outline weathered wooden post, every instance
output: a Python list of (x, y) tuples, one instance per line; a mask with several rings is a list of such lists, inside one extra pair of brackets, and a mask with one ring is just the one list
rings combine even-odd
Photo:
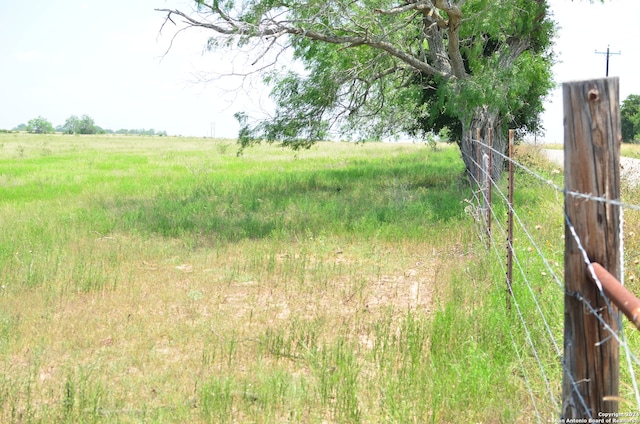
[[(562, 418), (598, 418), (600, 413), (618, 412), (617, 398), (619, 391), (619, 347), (616, 340), (584, 303), (588, 302), (611, 328), (617, 331), (617, 311), (611, 312), (592, 279), (584, 256), (585, 252), (590, 261), (600, 263), (616, 278), (620, 278), (620, 241), (621, 224), (619, 207), (606, 202), (569, 194), (574, 191), (592, 197), (596, 196), (611, 200), (619, 200), (620, 194), (619, 158), (621, 141), (619, 107), (619, 82), (617, 78), (563, 83), (565, 175), (565, 210), (567, 217), (565, 228), (565, 306), (563, 395)], [(571, 231), (572, 225), (583, 248), (582, 252)]]

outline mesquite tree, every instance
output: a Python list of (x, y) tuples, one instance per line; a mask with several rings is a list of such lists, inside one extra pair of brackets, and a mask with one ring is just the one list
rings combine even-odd
[[(543, 99), (551, 87), (551, 40), (554, 29), (546, 0), (302, 0), (195, 0), (193, 10), (157, 9), (167, 14), (165, 22), (211, 30), (208, 49), (254, 48), (255, 67), (262, 72), (276, 106), (274, 116), (254, 123), (243, 113), (236, 114), (241, 126), (239, 137), (242, 147), (261, 141), (278, 142), (294, 148), (305, 147), (328, 137), (331, 131), (339, 132), (341, 136), (360, 139), (378, 139), (404, 133), (417, 136), (446, 127), (460, 146), (468, 170), (474, 171), (474, 164), (465, 153), (470, 153), (469, 137), (479, 129), (482, 138), (492, 128), (497, 149), (504, 148), (504, 133), (507, 127), (536, 131)], [(494, 156), (494, 177), (499, 174), (501, 158)], [(298, 73), (292, 70), (291, 62), (303, 65)], [(287, 49), (291, 54), (281, 55)]]

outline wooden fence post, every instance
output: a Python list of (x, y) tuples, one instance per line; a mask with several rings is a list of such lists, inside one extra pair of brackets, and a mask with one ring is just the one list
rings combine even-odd
[[(617, 331), (617, 311), (610, 312), (605, 301), (592, 281), (584, 255), (591, 261), (600, 263), (614, 276), (619, 279), (620, 269), (620, 208), (610, 203), (573, 195), (569, 192), (577, 192), (591, 197), (595, 196), (619, 201), (620, 193), (619, 156), (620, 150), (619, 82), (617, 78), (563, 83), (565, 175), (565, 210), (567, 217), (565, 228), (565, 289), (564, 366), (562, 388), (563, 402), (561, 419), (599, 417), (603, 413), (618, 411), (619, 375), (619, 347), (616, 340), (585, 304), (589, 303), (610, 327)], [(580, 250), (571, 230), (572, 225), (585, 252)]]

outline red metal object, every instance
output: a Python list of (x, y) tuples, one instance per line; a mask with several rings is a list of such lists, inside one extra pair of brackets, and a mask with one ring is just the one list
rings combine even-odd
[(594, 262), (592, 265), (596, 275), (602, 284), (603, 291), (639, 330), (640, 328), (640, 300), (632, 293), (627, 289), (611, 274), (603, 267), (599, 264)]

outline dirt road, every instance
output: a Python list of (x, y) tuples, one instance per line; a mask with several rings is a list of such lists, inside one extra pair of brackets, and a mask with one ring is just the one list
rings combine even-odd
[[(621, 180), (627, 180), (632, 185), (636, 186), (640, 185), (640, 159), (621, 157), (620, 161), (621, 163)], [(559, 165), (564, 166), (564, 152), (561, 150), (543, 149), (542, 151), (550, 161)]]

